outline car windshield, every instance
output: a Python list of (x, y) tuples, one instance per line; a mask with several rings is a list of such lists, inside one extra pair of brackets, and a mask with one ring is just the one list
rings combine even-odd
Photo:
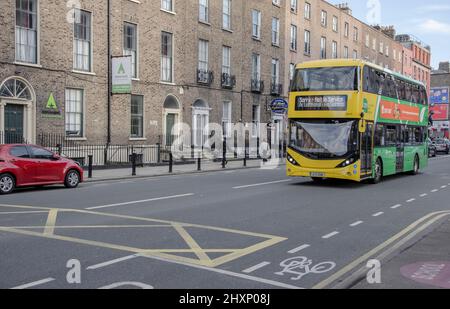
[(308, 157), (313, 158), (331, 159), (345, 157), (349, 155), (357, 150), (357, 121), (337, 121), (315, 122), (311, 122), (291, 121), (290, 146), (301, 153)]
[(296, 70), (291, 86), (291, 92), (308, 91), (354, 91), (358, 90), (358, 67), (326, 67), (324, 68), (312, 68)]

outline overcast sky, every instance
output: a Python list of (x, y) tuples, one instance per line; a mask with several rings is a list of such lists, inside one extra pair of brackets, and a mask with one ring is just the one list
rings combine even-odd
[(353, 11), (354, 16), (369, 24), (380, 23), (383, 25), (394, 25), (397, 31), (397, 34), (406, 33), (414, 35), (432, 48), (432, 66), (437, 68), (440, 61), (450, 61), (450, 0), (429, 0), (427, 1), (419, 0), (341, 0), (343, 1), (332, 0), (331, 3), (335, 4), (344, 2), (348, 2)]

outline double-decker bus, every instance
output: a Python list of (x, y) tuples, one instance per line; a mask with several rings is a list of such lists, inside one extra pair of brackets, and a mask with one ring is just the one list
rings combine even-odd
[(297, 65), (291, 85), (289, 100), (289, 143), (287, 159), (287, 175), (295, 177), (310, 177), (315, 181), (321, 181), (328, 178), (355, 181), (371, 180), (374, 184), (380, 182), (382, 177), (405, 172), (416, 174), (428, 165), (428, 149), (427, 144), (429, 112), (427, 94), (424, 84), (381, 67), (361, 60), (334, 59), (308, 62)]

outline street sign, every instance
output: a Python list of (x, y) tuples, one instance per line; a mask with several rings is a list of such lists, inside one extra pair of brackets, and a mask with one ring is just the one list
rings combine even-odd
[(132, 86), (132, 69), (131, 56), (125, 56), (121, 57), (116, 57), (112, 58), (112, 94), (130, 94)]
[(272, 112), (278, 114), (285, 114), (288, 108), (288, 103), (286, 100), (279, 98), (280, 99), (275, 99), (270, 103), (269, 107)]

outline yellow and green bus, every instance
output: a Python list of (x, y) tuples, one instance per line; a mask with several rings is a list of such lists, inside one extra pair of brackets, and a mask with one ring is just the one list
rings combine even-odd
[(290, 89), (288, 114), (289, 120), (289, 143), (287, 159), (287, 175), (294, 177), (310, 177), (315, 181), (326, 179), (341, 179), (359, 182), (367, 180), (377, 183), (381, 181), (382, 177), (406, 172), (416, 174), (428, 165), (428, 149), (427, 145), (429, 108), (426, 89), (424, 84), (373, 64), (360, 60), (334, 59), (307, 62), (297, 65)]

